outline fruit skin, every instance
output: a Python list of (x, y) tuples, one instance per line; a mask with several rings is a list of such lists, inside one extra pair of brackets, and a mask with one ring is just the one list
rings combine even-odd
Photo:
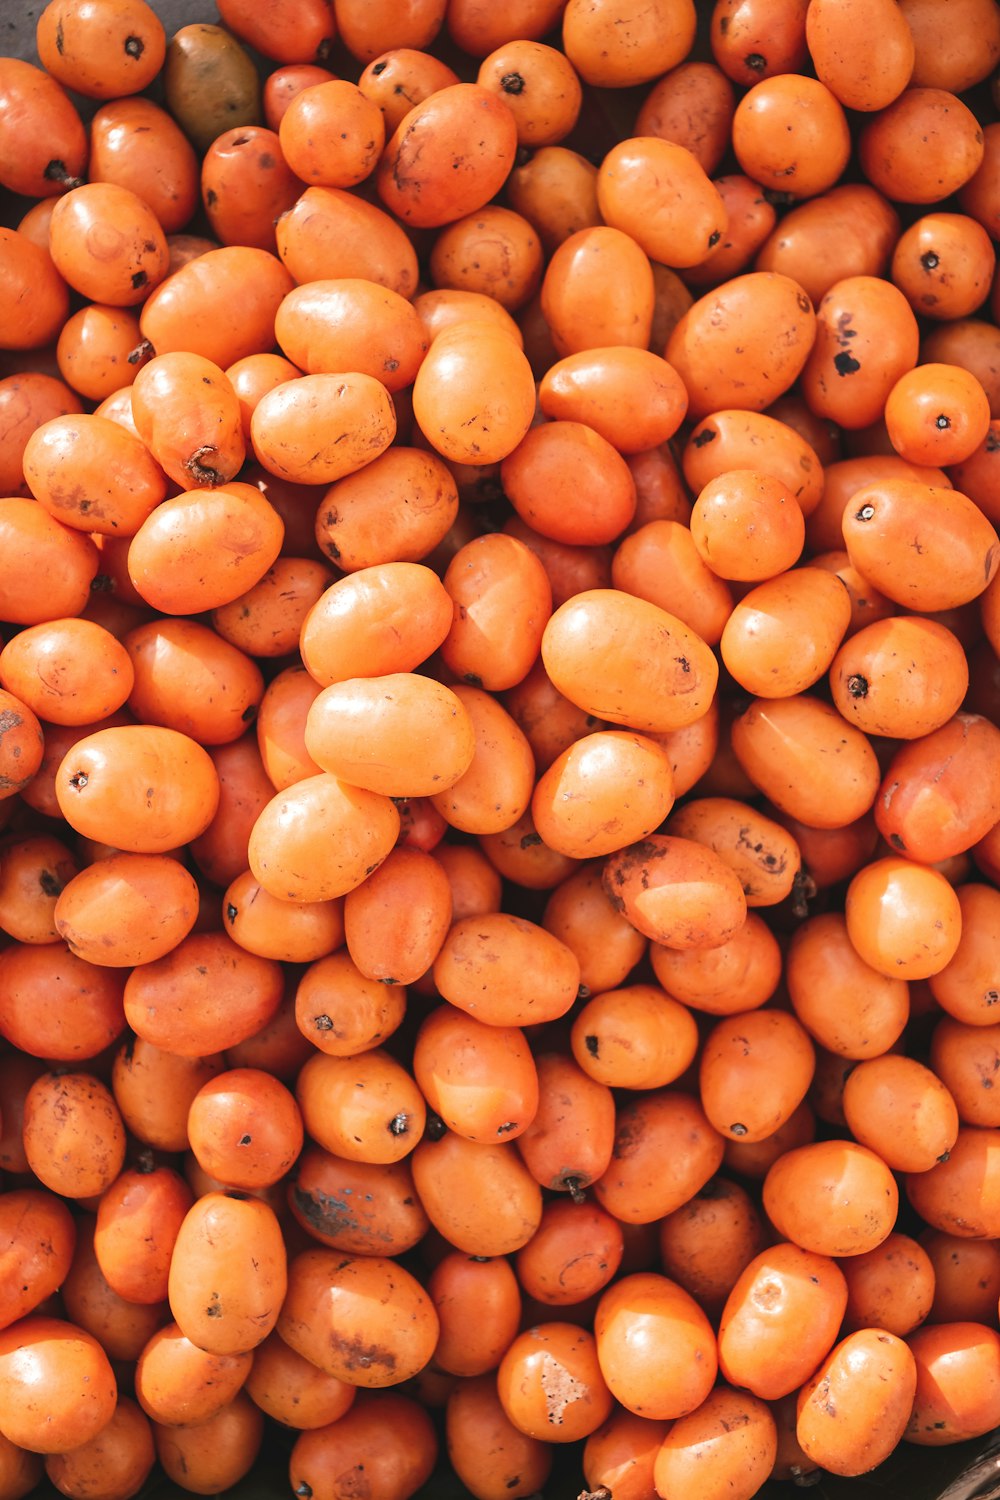
[[(863, 72), (854, 35), (858, 0), (768, 0), (768, 26), (756, 30), (757, 0), (717, 0), (708, 63), (685, 62), (695, 32), (692, 0), (221, 0), (221, 25), (183, 27), (163, 75), (171, 115), (128, 90), (130, 65), (159, 66), (154, 12), (142, 59), (90, 49), (75, 81), (168, 155), (131, 176), (86, 134), (62, 82), (89, 13), (146, 21), (145, 0), (51, 0), (38, 37), (52, 75), (0, 58), (0, 182), (40, 199), (0, 237), (2, 382), (63, 377), (12, 410), (0, 399), (0, 1220), (13, 1295), (0, 1328), (0, 1495), (35, 1479), (39, 1430), (4, 1368), (11, 1331), (39, 1331), (58, 1285), (81, 1329), (46, 1383), (48, 1468), (65, 1486), (136, 1437), (136, 1484), (153, 1458), (153, 1432), (126, 1397), (96, 1435), (81, 1432), (80, 1359), (110, 1405), (107, 1373), (85, 1336), (99, 1334), (117, 1361), (137, 1331), (175, 1312), (200, 1341), (235, 1337), (233, 1353), (197, 1349), (173, 1324), (146, 1345), (137, 1378), (167, 1477), (208, 1493), (252, 1466), (264, 1423), (249, 1379), (272, 1360), (261, 1409), (301, 1432), (292, 1489), (345, 1500), (361, 1464), (380, 1500), (407, 1500), (437, 1461), (436, 1405), (456, 1472), (482, 1500), (544, 1488), (553, 1437), (586, 1439), (592, 1488), (643, 1500), (684, 1475), (692, 1435), (706, 1443), (718, 1487), (734, 1500), (769, 1466), (862, 1474), (896, 1439), (918, 1373), (910, 1439), (918, 1444), (981, 1435), (997, 1423), (996, 1106), (966, 1071), (991, 1070), (1000, 790), (994, 772), (1000, 681), (989, 229), (996, 229), (996, 126), (979, 133), (960, 96), (1000, 55), (992, 0), (954, 0), (953, 38), (927, 0), (869, 0), (875, 65)], [(364, 1365), (329, 1375), (272, 1326), (279, 1305), (314, 1333), (317, 1299), (341, 1275), (360, 1335), (407, 1377), (403, 1395)], [(205, 175), (222, 245), (183, 232), (197, 201), (197, 155), (251, 133), (284, 181), (285, 197), (246, 177), (244, 230), (227, 179)], [(977, 267), (944, 297), (892, 206), (934, 190)], [(86, 204), (149, 201), (146, 260), (115, 288), (79, 224)], [(579, 80), (647, 93), (633, 132), (591, 160), (562, 145), (579, 103)], [(133, 1188), (163, 1213), (126, 1272), (90, 1251), (87, 1213), (100, 1225)], [(763, 104), (811, 100), (832, 127), (782, 177), (789, 143), (757, 129)], [(532, 1408), (529, 1351), (587, 1390), (558, 1432)], [(376, 439), (356, 447), (360, 418), (326, 461), (316, 380), (342, 384)], [(86, 714), (67, 689), (31, 680), (40, 641), (75, 639)], [(335, 98), (372, 123), (364, 141), (300, 139), (312, 105)], [(882, 1329), (878, 1295), (909, 1268), (937, 1271), (941, 1297), (897, 1295), (902, 1325)], [(60, 420), (75, 487), (63, 507), (43, 463), (39, 415)], [(567, 86), (561, 133), (529, 131), (535, 81)], [(860, 110), (859, 161), (870, 181), (829, 186), (846, 142), (841, 109)], [(653, 1306), (661, 1357), (635, 1368), (637, 1280)], [(359, 87), (312, 65), (335, 38), (366, 67)], [(229, 1132), (239, 1109), (272, 1101), (250, 1150)], [(900, 1174), (920, 1243), (890, 1231)], [(458, 46), (488, 87), (461, 81), (435, 54)], [(652, 164), (683, 185), (677, 202), (650, 204)], [(801, 195), (777, 226), (757, 184)], [(249, 1328), (205, 1317), (219, 1284)], [(517, 96), (489, 72), (510, 53), (527, 84)], [(98, 311), (116, 314), (96, 389)], [(98, 400), (106, 457), (83, 461)], [(174, 1167), (133, 1165), (133, 1145), (169, 1153)], [(728, 143), (748, 175), (713, 181)], [(777, 1245), (752, 1220), (760, 1183)], [(134, 899), (115, 903), (118, 878), (135, 879)]]
[(167, 107), (199, 151), (203, 153), (224, 130), (240, 125), (261, 124), (260, 84), (257, 72), (249, 56), (234, 37), (218, 25), (194, 24), (179, 28), (168, 45), (163, 76)]

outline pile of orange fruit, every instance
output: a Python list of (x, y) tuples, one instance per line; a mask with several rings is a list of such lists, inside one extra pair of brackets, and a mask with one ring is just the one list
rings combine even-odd
[(1000, 10), (986, 0), (269, 0), (232, 0), (173, 35), (146, 0), (50, 0), (37, 19), (37, 60), (0, 63), (0, 739), (0, 1500), (20, 1500), (44, 1479), (72, 1500), (129, 1500), (155, 1469), (192, 1494), (218, 1494), (282, 1450), (299, 1500), (406, 1500), (447, 1468), (476, 1500), (547, 1496), (553, 1466), (590, 1500), (749, 1500), (771, 1479), (865, 1475), (905, 1444), (953, 1445), (1000, 1427), (1000, 520)]

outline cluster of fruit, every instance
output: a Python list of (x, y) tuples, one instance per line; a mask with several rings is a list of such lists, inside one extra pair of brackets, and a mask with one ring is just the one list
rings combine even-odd
[(516, 1500), (544, 1489), (557, 1445), (577, 1445), (579, 1480), (608, 1500), (748, 1500), (771, 1478), (864, 1474), (906, 1442), (951, 1445), (1000, 1426), (1000, 287), (1000, 131), (988, 84), (1000, 58), (1000, 11), (987, 0), (739, 0), (655, 0), (218, 0), (220, 18), (168, 35), (146, 0), (51, 0), (37, 21), (38, 65), (0, 57), (0, 186), (22, 197), (0, 241), (0, 1497), (21, 1500), (45, 1474), (70, 1500), (129, 1500), (158, 1463), (180, 1488), (213, 1495), (252, 1469), (268, 1428), (291, 1433), (290, 1487), (303, 1500), (409, 1500), (446, 1457), (475, 1500)]

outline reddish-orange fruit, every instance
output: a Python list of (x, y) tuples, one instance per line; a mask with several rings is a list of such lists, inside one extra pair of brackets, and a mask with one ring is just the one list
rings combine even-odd
[(288, 1194), (289, 1207), (298, 1223), (318, 1242), (348, 1254), (402, 1253), (413, 1247), (428, 1230), (428, 1219), (415, 1195), (409, 1159), (388, 1163), (366, 1163), (353, 1161), (311, 1145), (306, 1147), (297, 1165), (295, 1181)]
[(384, 985), (412, 983), (425, 973), (437, 956), (451, 923), (453, 911), (452, 893), (448, 878), (437, 859), (422, 848), (402, 846), (393, 850), (380, 867), (344, 899), (344, 929), (349, 954), (363, 975)]
[(608, 1088), (585, 1073), (575, 1062), (561, 1052), (538, 1052), (536, 1059), (540, 1105), (526, 1130), (519, 1136), (518, 1149), (532, 1177), (545, 1188), (577, 1196), (607, 1170), (611, 1157), (615, 1134), (615, 1113), (613, 1096)]
[(600, 165), (596, 182), (598, 205), (606, 223), (627, 233), (656, 263), (682, 268), (699, 264), (720, 240), (729, 219), (720, 194), (690, 150), (684, 146), (655, 135), (633, 136), (612, 147)]
[(33, 494), (58, 521), (90, 534), (132, 536), (167, 494), (167, 477), (141, 441), (119, 425), (94, 414), (56, 417), (37, 428), (29, 437), (23, 454), (24, 474)]
[(146, 1305), (166, 1301), (168, 1269), (179, 1228), (192, 1202), (192, 1193), (182, 1178), (169, 1167), (126, 1168), (101, 1197), (94, 1235), (94, 1252), (102, 1274), (114, 1292), (130, 1301)]
[(437, 1457), (439, 1439), (428, 1411), (415, 1400), (389, 1392), (380, 1392), (372, 1398), (362, 1393), (345, 1415), (328, 1426), (299, 1435), (289, 1460), (289, 1482), (293, 1493), (308, 1489), (321, 1496), (340, 1476), (346, 1474), (351, 1484), (360, 1469), (382, 1500), (408, 1500), (432, 1475)]
[(554, 1306), (571, 1305), (585, 1300), (603, 1289), (618, 1271), (624, 1249), (623, 1229), (614, 1218), (594, 1204), (557, 1199), (546, 1205), (538, 1231), (516, 1257), (517, 1277), (525, 1292), (537, 1301)]
[(497, 912), (455, 921), (434, 963), (434, 979), (442, 996), (474, 1017), (498, 1026), (520, 1026), (558, 1018), (572, 1006), (579, 986), (579, 963), (569, 947), (538, 925), (510, 914)]
[(912, 87), (873, 117), (862, 132), (857, 149), (862, 170), (874, 187), (896, 202), (925, 204), (947, 197), (969, 181), (982, 163), (984, 153), (983, 132), (974, 114), (956, 95), (944, 87)]
[[(98, 109), (91, 123), (91, 154), (88, 174), (91, 182), (111, 182), (130, 190), (149, 205), (168, 238), (183, 230), (192, 217), (198, 202), (198, 157), (183, 131), (169, 113), (147, 98), (133, 94), (127, 98), (115, 97)], [(123, 371), (117, 385), (128, 384), (129, 374), (128, 354), (142, 342), (138, 337), (132, 339), (131, 350), (122, 350)], [(170, 272), (178, 268), (171, 257)], [(111, 386), (101, 394), (106, 395), (116, 387)], [(213, 241), (205, 249), (214, 248)]]
[(357, 186), (374, 170), (385, 143), (385, 127), (381, 109), (354, 84), (342, 78), (319, 83), (296, 94), (283, 113), (279, 128), (281, 150), (292, 172), (303, 182), (345, 189)]
[(874, 622), (851, 635), (834, 658), (829, 672), (833, 700), (844, 718), (869, 734), (913, 740), (940, 728), (960, 709), (968, 689), (969, 667), (959, 639), (944, 624), (916, 616), (900, 615)]
[(571, 1040), (575, 1059), (588, 1076), (612, 1088), (661, 1088), (681, 1077), (694, 1059), (699, 1043), (697, 1025), (686, 1007), (657, 986), (640, 983), (603, 991), (590, 998), (574, 1019)]
[[(378, 104), (385, 121), (386, 137), (391, 136), (409, 110), (435, 92), (459, 82), (458, 76), (450, 66), (430, 52), (420, 50), (416, 45), (400, 45), (381, 50), (385, 37), (384, 31), (377, 31), (379, 53), (370, 59), (358, 79), (358, 87), (367, 98)], [(377, 27), (380, 7), (366, 8), (366, 15)], [(443, 0), (433, 0), (435, 10), (443, 10)], [(265, 84), (265, 109), (267, 105), (267, 88)]]
[(302, 976), (295, 991), (294, 1013), (297, 1029), (320, 1051), (334, 1057), (352, 1057), (380, 1045), (399, 1027), (406, 1013), (406, 991), (401, 984), (370, 977), (362, 973), (346, 949), (342, 948), (312, 963)]
[(346, 1384), (372, 1389), (395, 1385), (420, 1372), (430, 1359), (439, 1333), (438, 1319), (432, 1301), (414, 1277), (395, 1261), (376, 1255), (351, 1258), (327, 1249), (310, 1249), (294, 1258), (289, 1267), (288, 1292), (278, 1318), (278, 1333), (292, 1349)]
[(506, 1500), (506, 1496), (525, 1497), (544, 1487), (552, 1467), (554, 1450), (551, 1444), (527, 1435), (510, 1421), (499, 1398), (495, 1374), (491, 1373), (458, 1381), (447, 1399), (445, 1423), (448, 1458), (456, 1474), (477, 1500)]
[(163, 957), (133, 969), (125, 985), (125, 1009), (134, 1032), (170, 1052), (189, 1057), (204, 1057), (248, 1038), (273, 1018), (283, 995), (283, 973), (278, 963), (245, 951), (221, 931), (193, 932)]
[(927, 1171), (909, 1174), (906, 1179), (906, 1193), (912, 1205), (925, 1221), (934, 1228), (961, 1238), (996, 1238), (994, 1231), (1000, 1217), (1000, 1197), (998, 1191), (1000, 1160), (996, 1148), (996, 1135), (992, 1129), (963, 1125), (947, 1160), (938, 1163)]
[(74, 954), (100, 966), (129, 967), (166, 956), (191, 930), (199, 913), (198, 883), (179, 861), (165, 854), (115, 853), (84, 869), (65, 885), (54, 907), (55, 928)]
[(726, 151), (735, 103), (734, 90), (722, 70), (710, 62), (688, 61), (673, 69), (655, 84), (646, 97), (636, 118), (635, 133), (639, 136), (653, 135), (675, 142), (689, 150), (709, 176), (715, 173)]
[(995, 1242), (991, 1240), (972, 1240), (941, 1231), (927, 1229), (920, 1234), (920, 1246), (929, 1258), (933, 1275), (933, 1285), (930, 1289), (932, 1300), (930, 1319), (934, 1322), (949, 1322), (963, 1320), (989, 1322), (993, 1315), (993, 1305), (1000, 1295), (1000, 1259)]
[(775, 1400), (799, 1388), (834, 1345), (847, 1302), (847, 1284), (834, 1260), (787, 1242), (780, 1242), (756, 1255), (748, 1264), (728, 1297), (719, 1326), (719, 1358), (722, 1375), (734, 1385), (746, 1387), (765, 1400)]
[[(614, 1403), (601, 1371), (593, 1334), (570, 1323), (550, 1322), (535, 1325), (517, 1336), (506, 1352), (497, 1371), (497, 1388), (502, 1406), (511, 1422), (526, 1435), (550, 1442), (569, 1443), (588, 1436), (608, 1418)], [(559, 1396), (553, 1400), (553, 1387), (559, 1389)]]
[(637, 1416), (619, 1406), (604, 1424), (587, 1439), (583, 1452), (583, 1471), (588, 1487), (597, 1492), (602, 1486), (621, 1496), (623, 1500), (644, 1500), (653, 1495), (653, 1468), (656, 1455), (668, 1428), (668, 1423)]
[[(373, 375), (353, 371), (341, 374), (307, 374), (274, 387), (259, 400), (251, 419), (251, 440), (258, 460), (269, 473), (297, 484), (325, 485), (356, 471), (388, 448), (396, 434), (396, 416), (388, 391)], [(317, 433), (322, 430), (327, 439), (316, 448)]]
[[(702, 1309), (678, 1284), (659, 1274), (649, 1272), (628, 1275), (607, 1288), (599, 1302), (594, 1321), (598, 1358), (604, 1378), (614, 1398), (636, 1415), (659, 1420), (679, 1418), (696, 1409), (708, 1395), (715, 1382), (717, 1367), (716, 1341), (712, 1327)], [(643, 1339), (635, 1341), (636, 1326), (643, 1328)]]
[(831, 1473), (853, 1475), (868, 1472), (888, 1457), (903, 1435), (910, 1420), (917, 1384), (917, 1368), (913, 1353), (902, 1340), (879, 1327), (852, 1332), (836, 1346), (799, 1393), (796, 1432), (805, 1454)]
[(453, 1250), (440, 1261), (427, 1279), (427, 1289), (438, 1313), (440, 1332), (434, 1356), (435, 1364), (449, 1373), (466, 1379), (495, 1370), (518, 1330), (521, 1316), (521, 1297), (517, 1278), (506, 1258), (478, 1258)]
[(79, 867), (66, 844), (48, 834), (35, 834), (22, 839), (8, 839), (3, 848), (3, 862), (0, 866), (0, 922), (12, 939), (29, 944), (47, 944), (56, 941), (59, 935), (55, 925), (54, 910), (60, 893), (78, 872)]
[[(100, 554), (90, 538), (56, 520), (42, 506), (29, 499), (12, 497), (0, 500), (0, 542), (6, 562), (0, 585), (0, 617), (12, 623), (29, 625), (43, 622), (54, 617), (79, 615), (89, 601), (91, 584), (99, 570)], [(44, 594), (38, 590), (35, 581), (41, 571), (47, 579)]]
[[(234, 479), (246, 458), (239, 401), (221, 366), (192, 351), (161, 352), (139, 371), (132, 388), (132, 412), (137, 433), (169, 475), (181, 488), (216, 487)], [(165, 602), (156, 596), (148, 601), (156, 607), (164, 607)], [(157, 518), (157, 524), (178, 508), (174, 506)]]
[(286, 355), (301, 370), (311, 374), (349, 369), (363, 371), (375, 377), (392, 393), (411, 385), (429, 344), (416, 309), (397, 292), (359, 277), (314, 281), (290, 291), (278, 308), (275, 320), (275, 338)]
[(763, 1009), (721, 1020), (708, 1035), (702, 1050), (699, 1074), (699, 1092), (707, 1117), (722, 1136), (751, 1143), (767, 1138), (791, 1117), (808, 1092), (815, 1066), (815, 1053), (804, 1027), (788, 1012)]
[(44, 68), (63, 85), (91, 98), (114, 98), (139, 92), (153, 82), (163, 63), (166, 50), (164, 27), (154, 10), (142, 0), (98, 0), (82, 12), (61, 0), (50, 0), (37, 21), (37, 49)]
[(894, 1231), (875, 1249), (858, 1256), (844, 1258), (839, 1264), (848, 1284), (848, 1302), (844, 1326), (851, 1331), (868, 1328), (879, 1328), (903, 1338), (926, 1319), (936, 1299), (936, 1281), (948, 1247), (957, 1243), (946, 1236), (936, 1236), (942, 1243), (942, 1254), (936, 1263), (926, 1239), (919, 1242), (906, 1235)]
[(18, 350), (39, 348), (56, 340), (69, 312), (69, 287), (56, 268), (48, 251), (22, 232), (0, 227), (0, 312), (3, 316), (3, 330), (0, 334), (0, 347)]
[(436, 336), (417, 373), (413, 389), (413, 414), (426, 441), (447, 461), (477, 467), (502, 461), (517, 447), (532, 425), (535, 407), (535, 389), (531, 366), (525, 354), (504, 329), (488, 323), (467, 321), (456, 324)]
[(914, 1059), (888, 1054), (862, 1062), (849, 1076), (844, 1086), (843, 1107), (845, 1117), (855, 1139), (877, 1152), (894, 1171), (922, 1173), (948, 1157), (956, 1141), (960, 1123), (956, 1103), (945, 1084), (932, 1071)]
[(472, 1141), (513, 1140), (528, 1128), (538, 1107), (539, 1082), (535, 1065), (523, 1033), (518, 1028), (488, 1025), (447, 1004), (432, 1011), (421, 1026), (414, 1044), (412, 1062), (414, 1076), (430, 1107), (439, 1114), (447, 1126)]
[(666, 752), (652, 740), (623, 731), (605, 731), (582, 737), (562, 753), (539, 779), (532, 800), (532, 814), (537, 831), (548, 846), (575, 859), (602, 856), (651, 834), (663, 821), (673, 804), (673, 775)]
[(349, 1410), (355, 1398), (356, 1388), (319, 1369), (294, 1351), (274, 1332), (253, 1353), (253, 1364), (244, 1389), (261, 1411), (287, 1426), (299, 1430), (312, 1430), (336, 1421)]
[(665, 1217), (659, 1227), (659, 1250), (663, 1272), (681, 1284), (713, 1318), (720, 1313), (739, 1276), (762, 1247), (765, 1232), (761, 1218), (749, 1194), (735, 1183), (721, 1176), (712, 1179), (687, 1203)]
[[(914, 39), (903, 8), (887, 0), (878, 0), (874, 8), (859, 7), (855, 0), (820, 0), (807, 11), (805, 32), (807, 45), (819, 78), (845, 107), (870, 112), (883, 109), (899, 96), (910, 81), (915, 59)], [(865, 68), (858, 68), (856, 54), (857, 26), (862, 16), (877, 28), (879, 43), (877, 51)]]
[(596, 718), (643, 732), (666, 732), (690, 725), (707, 713), (718, 682), (718, 663), (703, 639), (676, 617), (646, 600), (612, 589), (590, 589), (573, 597), (555, 611), (544, 630), (540, 655), (551, 682), (561, 694)]
[(290, 1091), (277, 1079), (259, 1069), (230, 1067), (225, 1073), (203, 1085), (192, 1102), (188, 1117), (188, 1133), (193, 1153), (203, 1169), (229, 1186), (253, 1191), (279, 1182), (294, 1164), (304, 1142), (300, 1112)]
[(376, 1164), (396, 1163), (411, 1152), (423, 1136), (427, 1104), (409, 1073), (383, 1049), (371, 1049), (345, 1058), (315, 1052), (300, 1071), (296, 1084), (296, 1096), (306, 1131), (319, 1144), (334, 1154), (352, 1160)]
[(89, 149), (86, 130), (76, 109), (61, 85), (47, 70), (19, 58), (5, 57), (0, 68), (0, 98), (2, 102), (3, 127), (0, 136), (0, 182), (12, 192), (36, 198), (58, 196), (83, 179)]
[(91, 301), (126, 307), (141, 303), (167, 274), (169, 255), (164, 232), (152, 209), (133, 191), (110, 182), (92, 182), (73, 189), (57, 201), (50, 224), (49, 250), (56, 269), (69, 285)]
[[(405, 115), (386, 145), (376, 176), (377, 190), (387, 208), (406, 223), (420, 227), (437, 227), (485, 205), (500, 188), (514, 162), (517, 145), (515, 117), (500, 98), (476, 84), (460, 83), (438, 90)], [(462, 138), (474, 143), (472, 150), (462, 151), (455, 145)]]
[(233, 1485), (253, 1467), (263, 1439), (264, 1421), (262, 1413), (243, 1392), (238, 1392), (228, 1403), (198, 1425), (166, 1427), (154, 1422), (154, 1440), (158, 1459), (168, 1478), (176, 1484), (180, 1479), (201, 1493), (218, 1493)]
[(909, 988), (905, 980), (879, 972), (864, 961), (852, 943), (842, 914), (828, 911), (807, 919), (795, 932), (785, 958), (785, 978), (793, 1010), (812, 1037), (826, 1050), (844, 1057), (861, 1059), (884, 1055), (901, 1036), (910, 1014)]
[(778, 943), (770, 929), (756, 913), (748, 911), (746, 919), (728, 941), (709, 948), (677, 949), (655, 942), (650, 947), (650, 957), (654, 974), (671, 996), (695, 1010), (715, 1015), (735, 1014), (752, 1010), (764, 1004), (775, 993), (781, 973), (782, 958)]
[(666, 357), (689, 389), (689, 414), (698, 419), (725, 407), (762, 411), (794, 383), (810, 355), (816, 331), (816, 315), (809, 297), (794, 279), (775, 272), (753, 272), (734, 278), (698, 300), (681, 318), (666, 343)]
[(677, 616), (709, 645), (718, 644), (733, 608), (733, 592), (727, 583), (714, 572), (703, 559), (693, 539), (689, 524), (660, 516), (636, 526), (619, 542), (611, 561), (611, 581), (620, 591), (643, 598)]
[[(655, 302), (655, 281), (649, 258), (628, 233), (596, 221), (582, 228), (575, 225), (553, 251), (542, 281), (539, 306), (550, 331), (555, 350), (561, 357), (596, 348), (622, 345), (643, 349), (649, 347)], [(598, 220), (595, 180), (594, 221)]]
[(794, 840), (778, 825), (737, 800), (720, 797), (695, 798), (672, 815), (668, 824), (668, 832), (679, 837), (688, 838), (713, 850), (739, 877), (749, 908), (776, 905), (791, 893), (799, 877), (801, 858)]
[(0, 1430), (9, 1441), (35, 1452), (56, 1453), (68, 1452), (95, 1438), (113, 1418), (117, 1400), (117, 1387), (113, 1370), (101, 1345), (93, 1335), (61, 1319), (36, 1314), (16, 1322), (0, 1334), (0, 1394), (2, 1398)]
[(224, 369), (247, 356), (270, 348), (274, 341), (274, 318), (281, 300), (292, 288), (292, 277), (271, 252), (251, 246), (235, 245), (210, 249), (171, 275), (145, 304), (140, 317), (141, 334), (154, 346), (158, 356), (181, 351), (209, 360)]
[[(764, 1208), (778, 1232), (804, 1249), (820, 1255), (859, 1255), (878, 1246), (894, 1228), (899, 1199), (897, 1184), (884, 1160), (871, 1150), (852, 1141), (829, 1140), (800, 1147), (781, 1156), (768, 1171), (763, 1190)], [(831, 1184), (836, 1184), (836, 1202)]]
[(23, 1129), (24, 1149), (30, 1169), (44, 1186), (68, 1198), (88, 1199), (102, 1192), (116, 1180), (124, 1161), (126, 1145), (124, 1125), (113, 1096), (100, 1079), (90, 1072), (42, 1073), (25, 1096)]
[(306, 750), (321, 768), (349, 786), (390, 797), (417, 797), (438, 794), (457, 783), (471, 765), (475, 749), (474, 726), (460, 699), (444, 684), (416, 673), (396, 673), (374, 677), (357, 677), (325, 687), (308, 710), (305, 732)]
[(279, 256), (298, 284), (329, 277), (360, 276), (410, 297), (416, 289), (418, 272), (416, 252), (402, 228), (387, 213), (347, 190), (312, 186), (302, 193), (293, 208), (280, 219), (275, 229)]
[(638, 1093), (617, 1108), (615, 1141), (609, 1167), (595, 1185), (595, 1195), (600, 1205), (624, 1223), (637, 1224), (651, 1223), (676, 1210), (697, 1193), (721, 1166), (725, 1141), (708, 1120), (698, 1101), (690, 1095), (669, 1088)]
[[(430, 1222), (450, 1244), (470, 1255), (498, 1256), (512, 1254), (529, 1242), (540, 1224), (542, 1213), (542, 1190), (521, 1159), (516, 1144), (482, 1143), (469, 1141), (451, 1131), (436, 1140), (427, 1135), (413, 1151), (412, 1166), (414, 1183)], [(469, 1183), (475, 1182), (475, 1192), (470, 1191)]]
[(850, 156), (851, 140), (846, 115), (835, 93), (822, 82), (799, 74), (778, 74), (755, 84), (738, 103), (732, 122), (732, 145), (741, 169), (763, 187), (808, 199), (835, 186)]
[(658, 1495), (682, 1493), (692, 1485), (708, 1500), (749, 1500), (759, 1489), (763, 1477), (771, 1474), (777, 1452), (776, 1420), (768, 1404), (753, 1395), (719, 1385), (696, 1410), (675, 1422), (662, 1442), (654, 1463), (654, 1484)]
[(975, 1321), (954, 1321), (925, 1326), (909, 1336), (908, 1343), (916, 1363), (916, 1394), (904, 1439), (923, 1446), (938, 1446), (981, 1436), (995, 1425), (1000, 1415), (1000, 1337), (992, 1327)]
[(66, 1204), (52, 1193), (36, 1188), (12, 1189), (0, 1198), (0, 1264), (4, 1269), (0, 1307), (0, 1325), (6, 1328), (38, 1307), (62, 1284), (72, 1262), (76, 1239), (76, 1227)]
[(443, 662), (458, 680), (492, 691), (508, 690), (522, 680), (536, 660), (541, 636), (552, 610), (552, 591), (543, 561), (526, 542), (504, 532), (475, 537), (458, 548), (445, 571), (442, 582), (453, 603), (454, 618), (440, 649)]
[(962, 928), (962, 910), (955, 890), (936, 869), (896, 856), (875, 860), (856, 873), (848, 888), (845, 909), (848, 937), (864, 963), (887, 977), (906, 980), (929, 978), (943, 970), (957, 954)]
[(23, 493), (23, 453), (29, 438), (38, 428), (56, 417), (82, 413), (82, 405), (75, 393), (72, 380), (66, 375), (62, 381), (53, 376), (35, 373), (12, 374), (0, 381), (0, 485), (5, 495), (13, 496)]
[(330, 774), (307, 775), (274, 797), (260, 813), (250, 832), (248, 862), (255, 877), (270, 894), (284, 900), (323, 901), (342, 896), (362, 883), (369, 872), (380, 864), (395, 844), (400, 829), (399, 812), (387, 796), (347, 785)]
[(286, 1286), (286, 1254), (280, 1226), (272, 1210), (260, 1199), (236, 1193), (210, 1192), (196, 1201), (181, 1223), (170, 1264), (168, 1291), (171, 1311), (185, 1337), (210, 1354), (239, 1354), (253, 1349), (266, 1338), (276, 1324)]
[(608, 0), (571, 0), (564, 10), (562, 39), (565, 52), (585, 81), (596, 86), (613, 88), (648, 82), (682, 62), (690, 50), (695, 34), (696, 15), (693, 0), (658, 0), (647, 8), (620, 14)]
[(1000, 818), (1000, 779), (995, 770), (1000, 733), (992, 722), (980, 715), (960, 713), (941, 727), (901, 747), (889, 762), (875, 807), (876, 825), (889, 846), (922, 863), (931, 864), (965, 852), (987, 834)]
[(30, 707), (13, 693), (0, 688), (0, 721), (3, 725), (3, 732), (0, 738), (0, 800), (15, 796), (29, 784), (42, 764), (45, 744), (41, 723)]
[(123, 1396), (119, 1400), (112, 1418), (97, 1436), (66, 1453), (47, 1456), (46, 1473), (51, 1482), (65, 1495), (101, 1494), (114, 1493), (125, 1495), (135, 1494), (145, 1483), (156, 1460), (154, 1440), (149, 1421), (133, 1400)]
[(732, 723), (732, 750), (745, 773), (779, 810), (814, 828), (841, 828), (861, 817), (871, 806), (878, 791), (879, 763), (866, 736), (846, 723), (838, 712), (819, 698), (802, 693), (784, 699), (757, 699)]
[(614, 906), (644, 935), (672, 949), (713, 948), (731, 939), (747, 917), (747, 902), (739, 877), (712, 849), (689, 838), (654, 834), (607, 857), (602, 878), (605, 891)]
[(490, 205), (451, 223), (436, 238), (430, 258), (431, 278), (436, 288), (477, 293), (495, 299), (498, 308), (512, 312), (522, 307), (538, 289), (543, 267), (542, 246), (534, 228), (526, 218), (509, 208)]

